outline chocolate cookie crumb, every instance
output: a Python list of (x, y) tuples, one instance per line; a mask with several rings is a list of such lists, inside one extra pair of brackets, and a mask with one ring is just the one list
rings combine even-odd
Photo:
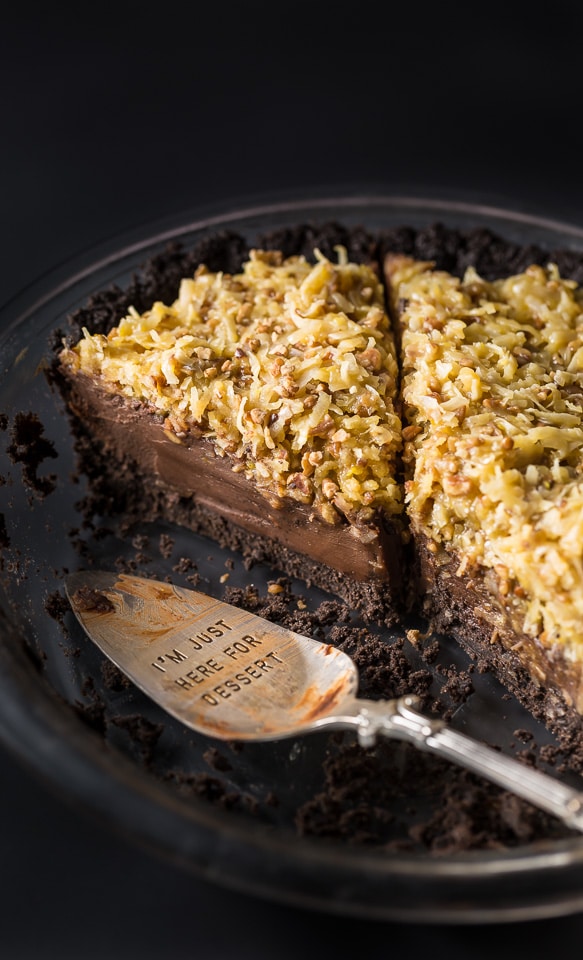
[(206, 763), (214, 769), (221, 772), (226, 772), (232, 770), (232, 765), (224, 755), (219, 752), (217, 748), (212, 747), (207, 749), (203, 754), (203, 757)]
[(44, 607), (48, 615), (62, 625), (65, 615), (71, 611), (69, 600), (58, 590), (49, 594), (44, 603)]
[(147, 765), (152, 759), (156, 744), (164, 729), (162, 724), (155, 723), (137, 713), (129, 716), (117, 716), (112, 718), (112, 723), (119, 728), (126, 730), (138, 748), (143, 762)]
[(56, 459), (58, 455), (52, 442), (44, 436), (44, 428), (35, 413), (16, 413), (11, 433), (12, 441), (8, 447), (7, 452), (12, 462), (22, 464), (24, 483), (38, 495), (44, 497), (53, 492), (56, 486), (56, 476), (53, 474), (42, 477), (38, 477), (38, 467), (48, 458)]
[(74, 594), (72, 599), (76, 607), (83, 612), (96, 612), (100, 613), (113, 612), (115, 609), (113, 602), (103, 593), (95, 589), (84, 586), (78, 589)]
[(167, 534), (161, 534), (159, 541), (159, 551), (162, 557), (166, 558), (166, 559), (170, 557), (173, 551), (174, 547), (174, 541), (172, 537)]
[(126, 675), (114, 664), (108, 660), (103, 660), (101, 666), (101, 673), (106, 687), (112, 691), (117, 692), (128, 689), (132, 687), (132, 683)]

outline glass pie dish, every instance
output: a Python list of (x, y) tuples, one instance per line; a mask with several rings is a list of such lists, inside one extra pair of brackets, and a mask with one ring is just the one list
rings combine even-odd
[[(3, 434), (1, 500), (3, 513), (0, 626), (0, 738), (73, 801), (159, 855), (217, 882), (264, 898), (370, 918), (421, 922), (480, 923), (564, 915), (583, 909), (583, 838), (553, 834), (531, 841), (437, 854), (405, 841), (435, 798), (426, 787), (394, 798), (384, 832), (373, 838), (367, 823), (343, 835), (313, 828), (328, 803), (322, 778), (342, 750), (354, 760), (354, 745), (324, 733), (291, 741), (251, 745), (219, 744), (186, 730), (111, 671), (74, 622), (64, 603), (63, 577), (88, 564), (105, 569), (123, 569), (193, 585), (215, 596), (252, 587), (265, 596), (282, 592), (301, 609), (317, 610), (329, 599), (317, 589), (281, 581), (281, 572), (242, 559), (199, 536), (159, 523), (126, 531), (108, 521), (88, 524), (84, 512), (85, 478), (77, 475), (74, 446), (63, 405), (43, 374), (57, 334), (68, 316), (101, 290), (127, 286), (143, 263), (175, 241), (187, 248), (214, 231), (235, 230), (251, 242), (259, 233), (301, 223), (334, 221), (375, 231), (405, 225), (422, 229), (436, 223), (463, 229), (485, 228), (517, 243), (583, 250), (583, 229), (521, 213), (438, 199), (364, 195), (290, 200), (174, 218), (103, 246), (39, 279), (4, 308), (1, 315), (0, 353), (4, 373), (0, 393)], [(487, 674), (472, 673), (472, 691), (452, 712), (452, 724), (509, 750), (516, 749), (516, 730), (540, 746), (553, 746), (553, 737)], [(442, 639), (442, 658), (432, 669), (437, 683), (445, 660), (466, 672), (470, 661), (447, 637)], [(405, 656), (418, 656), (402, 629), (383, 639), (401, 642)], [(393, 770), (410, 762), (406, 753), (392, 754)], [(358, 782), (352, 781), (354, 810), (359, 811)], [(575, 774), (559, 774), (580, 785)]]

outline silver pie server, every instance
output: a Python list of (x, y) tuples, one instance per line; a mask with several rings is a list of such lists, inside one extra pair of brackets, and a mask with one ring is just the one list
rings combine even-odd
[(372, 746), (379, 735), (409, 742), (423, 750), (433, 752), (499, 785), (560, 819), (572, 829), (583, 831), (583, 794), (447, 726), (443, 721), (424, 716), (416, 708), (416, 698), (408, 696), (383, 702), (357, 698), (358, 672), (350, 657), (336, 648), (301, 635), (200, 592), (149, 579), (115, 573), (90, 571), (71, 574), (64, 583), (71, 607), (90, 638), (138, 688), (183, 724), (213, 738), (232, 740), (273, 740), (325, 729), (353, 729), (363, 747)]

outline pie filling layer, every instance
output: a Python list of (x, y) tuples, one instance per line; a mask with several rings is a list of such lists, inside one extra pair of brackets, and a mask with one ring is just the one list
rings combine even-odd
[(374, 513), (368, 524), (329, 523), (313, 512), (312, 507), (293, 498), (267, 498), (262, 490), (250, 482), (243, 473), (233, 469), (229, 457), (218, 456), (210, 440), (184, 435), (180, 444), (171, 439), (163, 418), (136, 402), (129, 402), (102, 388), (92, 377), (78, 375), (69, 398), (70, 407), (80, 419), (91, 424), (93, 436), (116, 461), (125, 460), (137, 465), (143, 478), (155, 478), (156, 485), (180, 498), (196, 500), (197, 504), (219, 514), (227, 521), (255, 535), (270, 538), (276, 537), (298, 554), (304, 554), (356, 580), (386, 586), (391, 576), (391, 556), (399, 551), (394, 532), (381, 512)]

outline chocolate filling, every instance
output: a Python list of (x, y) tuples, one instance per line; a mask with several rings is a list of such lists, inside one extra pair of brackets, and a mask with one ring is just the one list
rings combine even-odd
[(92, 472), (99, 460), (105, 475), (112, 458), (116, 465), (112, 477), (116, 506), (131, 510), (127, 500), (127, 489), (142, 489), (136, 503), (139, 512), (165, 516), (242, 551), (244, 556), (263, 560), (295, 570), (297, 575), (333, 592), (362, 609), (367, 618), (388, 624), (395, 622), (402, 585), (401, 534), (388, 518), (379, 514), (374, 522), (361, 527), (345, 522), (333, 525), (321, 520), (309, 506), (289, 498), (269, 499), (241, 473), (233, 472), (231, 459), (217, 456), (210, 441), (194, 436), (180, 444), (165, 431), (163, 418), (143, 406), (107, 392), (87, 376), (76, 376), (68, 381), (66, 369), (61, 384), (70, 409), (81, 424), (91, 424), (92, 441), (87, 463)]

